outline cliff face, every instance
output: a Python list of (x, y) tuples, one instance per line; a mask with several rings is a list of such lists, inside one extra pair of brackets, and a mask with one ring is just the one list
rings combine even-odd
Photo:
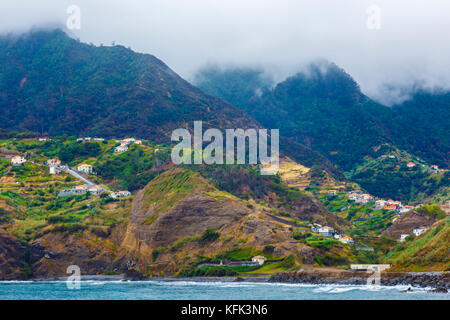
[(22, 263), (24, 255), (24, 249), (17, 239), (16, 239), (4, 231), (5, 230), (0, 229), (0, 279), (4, 280), (17, 279), (22, 279), (26, 276), (22, 273), (22, 269), (24, 266)]
[[(201, 258), (210, 259), (231, 250), (242, 249), (251, 252), (259, 252), (269, 245), (274, 247), (273, 256), (285, 256), (292, 254), (306, 262), (313, 263), (313, 249), (292, 241), (292, 226), (277, 221), (257, 206), (252, 206), (247, 202), (225, 192), (220, 191), (197, 173), (182, 169), (174, 169), (163, 174), (155, 179), (136, 196), (118, 258), (122, 261), (131, 261), (145, 266), (145, 270), (153, 274), (172, 275)], [(211, 239), (207, 239), (208, 232), (216, 235)]]
[(103, 274), (107, 272), (119, 272), (120, 263), (114, 262), (116, 256), (117, 244), (120, 240), (120, 232), (124, 227), (118, 226), (106, 237), (97, 235), (87, 231), (77, 234), (49, 233), (31, 243), (28, 248), (29, 254), (28, 259), (33, 271), (33, 277), (38, 278), (43, 278), (55, 276), (68, 276), (67, 269), (70, 265), (75, 265), (79, 266), (82, 274)]

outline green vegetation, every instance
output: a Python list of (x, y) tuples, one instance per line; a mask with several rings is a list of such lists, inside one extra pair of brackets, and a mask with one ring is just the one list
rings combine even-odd
[(448, 245), (450, 241), (450, 219), (448, 218), (439, 222), (424, 234), (418, 237), (411, 237), (404, 242), (399, 244), (385, 255), (384, 261), (393, 264), (393, 270), (422, 271), (443, 270), (450, 271), (450, 258)]

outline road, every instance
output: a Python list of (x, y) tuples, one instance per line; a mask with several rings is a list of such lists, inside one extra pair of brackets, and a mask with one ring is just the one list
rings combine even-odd
[(83, 181), (84, 182), (89, 186), (95, 186), (96, 184), (90, 181), (79, 174), (75, 171), (69, 168), (69, 167), (63, 166), (65, 167), (62, 167), (64, 171), (68, 173), (74, 177), (78, 179)]

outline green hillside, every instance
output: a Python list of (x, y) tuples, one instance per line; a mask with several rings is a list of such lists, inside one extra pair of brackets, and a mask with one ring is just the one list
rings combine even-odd
[(435, 224), (426, 233), (416, 237), (411, 236), (403, 243), (398, 244), (394, 249), (385, 256), (384, 260), (389, 263), (393, 264), (393, 270), (423, 271), (442, 270), (450, 271), (450, 256), (449, 252), (450, 232), (450, 219), (447, 218)]

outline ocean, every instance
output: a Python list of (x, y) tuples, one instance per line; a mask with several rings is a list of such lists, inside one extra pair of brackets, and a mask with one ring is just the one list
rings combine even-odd
[(370, 300), (450, 300), (450, 294), (434, 293), (429, 292), (430, 288), (412, 288), (412, 292), (402, 292), (410, 286), (378, 286), (294, 284), (259, 282), (232, 282), (228, 281), (166, 280), (135, 281), (113, 280), (92, 280), (81, 281), (79, 289), (69, 289), (65, 281), (0, 281), (0, 300), (255, 300)]

